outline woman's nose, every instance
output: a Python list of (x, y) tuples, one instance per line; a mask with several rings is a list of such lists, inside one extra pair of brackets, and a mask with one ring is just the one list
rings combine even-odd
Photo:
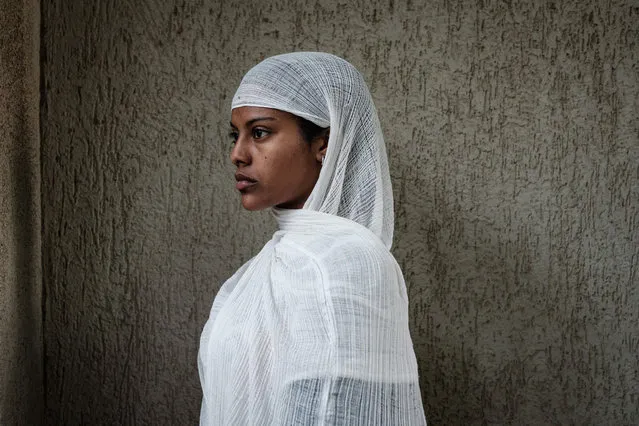
[(246, 142), (242, 140), (239, 136), (231, 152), (230, 157), (233, 164), (237, 167), (241, 164), (246, 165), (250, 163), (250, 155), (247, 149)]

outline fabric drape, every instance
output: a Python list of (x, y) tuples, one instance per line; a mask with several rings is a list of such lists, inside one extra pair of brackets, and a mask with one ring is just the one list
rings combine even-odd
[(323, 127), (331, 127), (327, 155), (318, 182), (302, 210), (272, 209), (279, 229), (258, 254), (239, 269), (218, 292), (200, 341), (199, 367), (204, 396), (200, 424), (284, 425), (425, 425), (417, 372), (417, 365), (408, 328), (408, 300), (401, 270), (389, 251), (393, 232), (393, 202), (386, 154), (381, 129), (371, 97), (360, 73), (348, 62), (329, 54), (305, 52), (276, 56), (256, 65), (244, 78), (233, 100), (232, 107), (256, 106), (280, 109), (308, 119)]

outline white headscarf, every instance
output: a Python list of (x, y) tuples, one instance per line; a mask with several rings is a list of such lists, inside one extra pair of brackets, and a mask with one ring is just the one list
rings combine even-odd
[(236, 272), (218, 292), (200, 342), (199, 365), (203, 394), (201, 424), (232, 425), (425, 425), (417, 374), (417, 365), (408, 328), (408, 308), (406, 290), (401, 270), (389, 251), (393, 235), (393, 201), (386, 154), (379, 121), (369, 92), (360, 73), (345, 60), (326, 53), (301, 52), (270, 57), (247, 72), (233, 99), (232, 107), (255, 106), (284, 110), (330, 130), (327, 154), (318, 181), (303, 208), (298, 210), (273, 209), (280, 228), (259, 253)]
[(380, 238), (389, 249), (392, 243), (394, 220), (392, 190), (383, 135), (376, 111), (369, 91), (359, 71), (348, 62), (334, 55), (316, 52), (300, 52), (275, 56), (265, 60), (250, 70), (243, 79), (232, 101), (232, 109), (244, 106), (252, 106), (272, 108), (288, 112), (308, 120), (323, 128), (330, 127), (330, 135), (327, 154), (318, 181), (303, 208), (351, 219), (367, 228)]

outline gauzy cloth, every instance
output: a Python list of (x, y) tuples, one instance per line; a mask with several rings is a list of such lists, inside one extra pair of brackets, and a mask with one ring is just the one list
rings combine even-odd
[(393, 199), (384, 141), (374, 104), (361, 74), (347, 61), (326, 53), (302, 52), (269, 57), (245, 75), (232, 101), (232, 107), (255, 106), (284, 110), (330, 129), (328, 148), (319, 179), (302, 210), (272, 209), (280, 228), (262, 250), (225, 282), (216, 297), (200, 340), (199, 369), (203, 393), (200, 423), (204, 425), (420, 425), (426, 424), (419, 387), (417, 365), (409, 332), (407, 291), (401, 270), (390, 252), (393, 233)]

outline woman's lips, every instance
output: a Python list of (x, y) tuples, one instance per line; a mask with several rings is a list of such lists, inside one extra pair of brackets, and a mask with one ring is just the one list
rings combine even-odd
[(242, 191), (250, 187), (254, 186), (257, 182), (256, 180), (249, 176), (243, 174), (243, 173), (238, 172), (235, 174), (235, 178), (237, 182), (236, 185), (236, 189), (240, 191)]
[(238, 180), (236, 184), (236, 189), (240, 191), (242, 191), (256, 184), (258, 182), (254, 182), (246, 180)]

